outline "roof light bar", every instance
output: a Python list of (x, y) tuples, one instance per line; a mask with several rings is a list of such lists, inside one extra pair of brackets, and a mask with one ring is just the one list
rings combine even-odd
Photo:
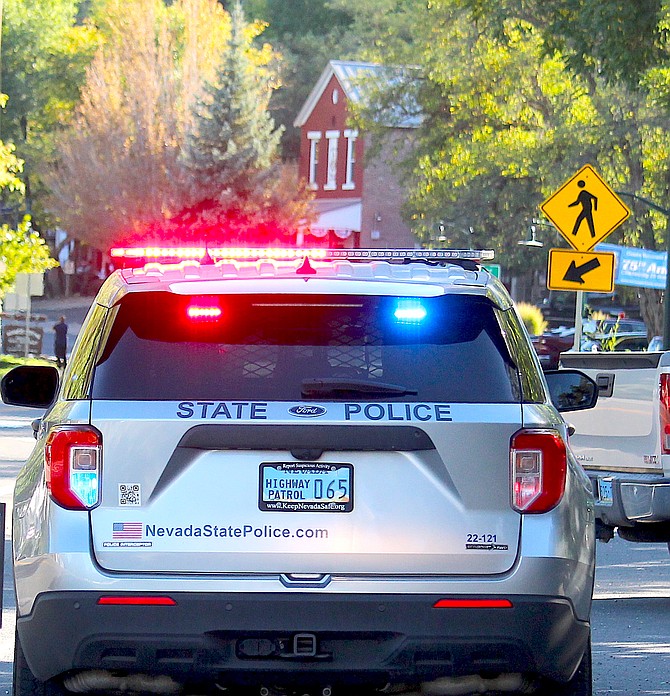
[(365, 249), (281, 248), (262, 248), (220, 247), (208, 248), (202, 247), (115, 247), (110, 250), (111, 257), (117, 259), (175, 260), (198, 259), (204, 258), (206, 251), (213, 260), (260, 260), (267, 259), (284, 260), (308, 258), (319, 260), (381, 260), (385, 261), (430, 260), (434, 261), (453, 260), (489, 261), (494, 258), (494, 250), (414, 249)]

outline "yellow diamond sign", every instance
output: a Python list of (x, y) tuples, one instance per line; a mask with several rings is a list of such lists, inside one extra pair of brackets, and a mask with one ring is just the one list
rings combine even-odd
[(611, 188), (602, 179), (591, 165), (585, 165), (540, 206), (542, 211), (575, 250), (585, 252), (591, 250), (629, 217), (630, 211)]

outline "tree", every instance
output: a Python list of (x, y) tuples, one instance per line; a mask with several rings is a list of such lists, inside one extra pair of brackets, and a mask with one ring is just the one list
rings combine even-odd
[(97, 33), (92, 26), (80, 23), (77, 18), (78, 0), (51, 0), (47, 3), (30, 0), (3, 0), (1, 81), (2, 91), (9, 96), (5, 111), (0, 115), (0, 136), (6, 142), (14, 142), (18, 154), (25, 162), (22, 178), (26, 186), (26, 208), (37, 216), (36, 223), (39, 227), (44, 219), (44, 190), (41, 179), (41, 174), (52, 157), (54, 145), (64, 119), (69, 118), (79, 97), (79, 90), (86, 66), (90, 60), (97, 40)]
[(278, 84), (271, 97), (269, 108), (273, 118), (282, 128), (282, 151), (284, 158), (297, 159), (300, 147), (300, 131), (293, 127), (293, 121), (321, 73), (331, 59), (355, 58), (361, 54), (358, 34), (350, 31), (351, 17), (348, 9), (331, 9), (329, 0), (299, 0), (289, 3), (282, 0), (244, 0), (245, 15), (258, 19), (268, 25), (261, 38), (270, 41), (282, 58), (277, 64)]
[[(14, 230), (9, 224), (0, 224), (0, 261), (2, 268), (0, 275), (0, 300), (13, 287), (17, 272), (41, 272), (58, 264), (50, 257), (49, 249), (39, 234), (32, 230), (29, 217), (25, 217)], [(23, 163), (14, 153), (14, 147), (0, 141), (0, 193), (11, 192), (17, 196), (22, 196), (25, 190), (23, 183), (20, 179)]]
[(580, 0), (457, 0), (461, 5), (471, 9), (475, 21), (484, 19), (488, 26), (498, 26), (508, 18), (515, 17), (528, 21), (542, 30), (548, 55), (557, 49), (561, 52), (570, 68), (581, 74), (591, 74), (596, 64), (600, 73), (609, 82), (623, 81), (630, 86), (635, 86), (648, 70), (669, 59), (668, 44), (668, 0), (600, 0), (596, 2), (584, 2)]
[(45, 242), (38, 233), (31, 229), (29, 218), (25, 218), (19, 225), (17, 229), (13, 229), (8, 225), (0, 225), (0, 260), (4, 266), (4, 270), (0, 275), (0, 300), (4, 297), (6, 293), (12, 289), (15, 283), (17, 273), (33, 273), (42, 272), (59, 264), (51, 258), (49, 249)]
[(245, 34), (245, 24), (241, 4), (236, 2), (232, 11), (232, 30), (227, 52), (213, 82), (208, 84), (196, 108), (195, 126), (189, 138), (186, 153), (186, 167), (191, 177), (192, 204), (188, 211), (201, 225), (223, 227), (229, 241), (254, 239), (260, 241), (281, 239), (282, 234), (292, 233), (306, 213), (306, 205), (301, 204), (302, 192), (294, 186), (286, 190), (286, 179), (278, 162), (278, 148), (282, 130), (276, 128), (268, 109), (272, 86), (268, 75), (255, 69), (249, 55), (251, 41)]
[[(616, 74), (604, 75), (596, 58), (591, 60), (592, 70), (577, 70), (570, 61), (571, 54), (548, 49), (546, 31), (550, 21), (542, 13), (546, 5), (529, 1), (500, 3), (433, 0), (416, 19), (424, 29), (414, 48), (420, 77), (405, 85), (394, 85), (401, 97), (411, 89), (421, 108), (423, 122), (415, 137), (416, 146), (406, 164), (409, 169), (407, 214), (421, 240), (428, 244), (492, 246), (506, 269), (514, 273), (546, 267), (546, 254), (532, 254), (516, 244), (538, 213), (538, 204), (584, 163), (594, 163), (612, 186), (664, 202), (669, 199), (670, 167), (667, 157), (670, 131), (661, 98), (669, 90), (670, 76), (660, 65), (646, 73), (638, 86), (615, 79)], [(663, 249), (667, 219), (636, 204), (634, 217), (607, 240)], [(658, 330), (660, 292), (642, 289), (642, 308), (650, 330)], [(375, 131), (374, 114), (363, 114), (363, 127)], [(548, 245), (562, 245), (560, 238), (549, 233)]]
[(164, 236), (164, 224), (187, 204), (180, 155), (191, 119), (191, 108), (204, 80), (213, 76), (230, 32), (229, 17), (215, 0), (179, 0), (168, 7), (160, 0), (97, 0), (94, 16), (105, 39), (88, 70), (74, 121), (59, 142), (57, 161), (48, 178), (52, 193), (51, 204), (70, 236), (106, 252), (112, 245), (152, 237), (154, 242)]

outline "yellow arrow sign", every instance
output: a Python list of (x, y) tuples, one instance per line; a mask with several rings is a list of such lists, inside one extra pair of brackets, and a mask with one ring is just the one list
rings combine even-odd
[(590, 251), (630, 216), (630, 210), (600, 176), (591, 165), (585, 165), (539, 207), (573, 248), (579, 251)]
[(552, 290), (580, 290), (590, 292), (612, 292), (614, 285), (614, 272), (615, 254), (608, 252), (584, 252), (562, 249), (551, 249), (549, 255), (549, 262), (547, 280), (547, 287)]

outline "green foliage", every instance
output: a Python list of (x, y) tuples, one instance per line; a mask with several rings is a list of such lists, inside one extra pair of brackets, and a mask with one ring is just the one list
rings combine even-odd
[(259, 171), (267, 169), (276, 158), (281, 132), (276, 130), (272, 119), (267, 110), (271, 89), (269, 80), (254, 70), (247, 52), (249, 43), (244, 35), (244, 20), (239, 2), (232, 12), (232, 33), (227, 51), (213, 83), (206, 85), (204, 95), (197, 105), (195, 127), (188, 144), (187, 166), (195, 175), (194, 186), (207, 198), (216, 197), (220, 191), (237, 184), (242, 185), (243, 181)]
[(0, 380), (8, 372), (15, 367), (23, 365), (35, 365), (52, 366), (54, 365), (53, 361), (49, 361), (41, 358), (28, 358), (12, 356), (4, 354), (0, 354)]
[(90, 25), (81, 24), (77, 18), (79, 0), (3, 0), (1, 88), (9, 97), (5, 110), (0, 117), (0, 137), (6, 142), (14, 143), (18, 156), (26, 162), (21, 179), (28, 184), (26, 207), (38, 216), (35, 222), (39, 226), (44, 222), (45, 192), (41, 179), (47, 163), (52, 160), (55, 143), (64, 120), (69, 118), (79, 97), (79, 90), (98, 38), (96, 30)]
[(372, 61), (400, 64), (414, 64), (416, 57), (415, 51), (421, 37), (430, 27), (424, 23), (428, 4), (425, 0), (365, 0), (357, 2), (350, 0), (328, 0), (327, 5), (332, 8), (348, 14), (351, 18), (351, 24), (348, 31), (355, 39), (357, 56)]
[(579, 74), (590, 76), (596, 70), (602, 78), (610, 82), (623, 81), (634, 87), (646, 71), (669, 58), (667, 43), (668, 33), (666, 0), (599, 0), (595, 2), (580, 0), (453, 0), (452, 4), (457, 4), (470, 10), (480, 29), (495, 34), (495, 29), (512, 16), (529, 22), (542, 31), (547, 56), (559, 50), (570, 68)]
[(276, 127), (268, 109), (272, 83), (269, 75), (254, 69), (250, 56), (250, 40), (244, 33), (244, 18), (239, 2), (233, 6), (231, 36), (225, 56), (213, 82), (207, 85), (195, 111), (195, 126), (189, 138), (186, 153), (186, 166), (189, 173), (192, 205), (189, 212), (199, 227), (223, 224), (229, 241), (240, 241), (262, 228), (261, 237), (272, 239), (284, 232), (292, 232), (305, 213), (304, 194), (294, 185), (286, 188), (287, 179), (282, 173), (278, 160), (278, 148), (282, 131)]
[(515, 306), (523, 323), (528, 331), (530, 335), (539, 335), (545, 332), (547, 328), (547, 323), (540, 308), (531, 304), (523, 302), (518, 302)]
[(17, 273), (41, 272), (58, 265), (56, 261), (51, 258), (49, 250), (43, 239), (31, 227), (27, 218), (19, 224), (17, 231), (6, 225), (0, 226), (0, 260), (4, 265), (4, 270), (0, 275), (0, 298), (4, 297), (14, 284)]
[(269, 23), (268, 39), (273, 40), (280, 39), (287, 35), (311, 34), (316, 35), (326, 33), (336, 27), (342, 33), (346, 31), (351, 22), (351, 18), (347, 10), (338, 10), (332, 9), (327, 1), (321, 0), (292, 0), (288, 2), (284, 0), (265, 0), (265, 16), (261, 18)]

